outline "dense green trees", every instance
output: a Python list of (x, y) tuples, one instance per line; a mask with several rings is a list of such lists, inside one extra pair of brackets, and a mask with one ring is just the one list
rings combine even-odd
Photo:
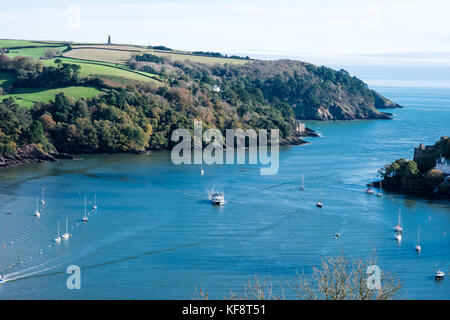
[(432, 192), (444, 181), (444, 177), (442, 171), (433, 169), (436, 163), (436, 159), (441, 155), (446, 157), (450, 157), (450, 138), (442, 137), (435, 145), (429, 146), (422, 150), (418, 150), (415, 155), (414, 160), (399, 159), (379, 170), (379, 172), (383, 179), (382, 184), (386, 187), (405, 191), (426, 192)]
[(17, 151), (17, 147), (29, 144), (38, 144), (45, 150), (49, 150), (51, 146), (44, 134), (43, 126), (41, 122), (33, 119), (29, 111), (23, 108), (18, 107), (11, 98), (3, 100), (0, 104), (0, 154), (12, 154)]

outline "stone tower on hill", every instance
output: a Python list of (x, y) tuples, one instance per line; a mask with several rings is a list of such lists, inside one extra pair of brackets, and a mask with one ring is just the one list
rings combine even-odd
[(111, 43), (111, 38), (109, 34), (108, 39), (108, 40), (107, 44), (110, 45)]

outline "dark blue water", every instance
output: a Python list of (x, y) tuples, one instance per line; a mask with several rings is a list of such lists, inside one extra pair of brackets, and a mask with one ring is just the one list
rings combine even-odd
[[(295, 277), (296, 271), (307, 272), (325, 256), (342, 254), (366, 259), (375, 249), (381, 270), (396, 272), (403, 284), (402, 297), (413, 299), (450, 299), (450, 281), (435, 282), (433, 276), (438, 267), (450, 273), (450, 204), (386, 193), (383, 198), (365, 195), (365, 184), (376, 177), (377, 169), (400, 157), (412, 158), (414, 147), (420, 143), (431, 144), (450, 131), (450, 89), (377, 87), (378, 91), (406, 107), (395, 111), (395, 119), (391, 121), (311, 122), (307, 125), (323, 134), (323, 138), (310, 138), (311, 144), (306, 146), (285, 147), (280, 152), (280, 170), (276, 176), (260, 176), (258, 166), (236, 165), (204, 166), (206, 174), (200, 177), (199, 166), (176, 166), (171, 163), (169, 153), (163, 152), (144, 156), (128, 155), (87, 156), (84, 160), (27, 165), (0, 171), (0, 273), (7, 275), (8, 282), (0, 285), (0, 299), (72, 299), (76, 298), (101, 299), (189, 299), (197, 287), (207, 288), (211, 297), (221, 298), (232, 290), (238, 293), (246, 281), (256, 275), (284, 285)], [(80, 265), (82, 272), (82, 290), (66, 289), (66, 267), (72, 264)], [(99, 211), (90, 214), (88, 224), (82, 224), (84, 195), (92, 202), (96, 189)], [(207, 193), (211, 188), (225, 191), (227, 204), (221, 208), (210, 206)], [(69, 217), (70, 240), (56, 246), (51, 240), (56, 236), (58, 220), (63, 232), (65, 217)], [(44, 185), (47, 190), (47, 205), (41, 209), (41, 219), (34, 218), (35, 199)], [(392, 228), (396, 224), (398, 208), (402, 208), (403, 240), (399, 245), (394, 239)], [(418, 223), (421, 229), (422, 254), (414, 251)], [(315, 203), (319, 198), (319, 189), (323, 191), (324, 209), (315, 208)], [(305, 176), (306, 192), (298, 191), (302, 172)], [(2, 214), (11, 209), (15, 215)], [(335, 232), (341, 234), (340, 239), (334, 239)], [(285, 296), (293, 297), (288, 288)]]

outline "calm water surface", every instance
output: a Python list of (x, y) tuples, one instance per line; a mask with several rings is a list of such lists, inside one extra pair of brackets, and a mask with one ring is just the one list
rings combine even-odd
[[(365, 258), (376, 249), (380, 268), (397, 273), (404, 285), (402, 296), (411, 299), (450, 299), (450, 281), (434, 282), (433, 275), (438, 268), (450, 273), (450, 204), (386, 193), (382, 199), (364, 194), (365, 184), (376, 177), (377, 170), (386, 163), (401, 157), (412, 158), (414, 146), (420, 143), (433, 144), (441, 135), (450, 135), (450, 89), (375, 87), (384, 95), (406, 107), (395, 111), (395, 121), (311, 122), (307, 125), (320, 132), (324, 137), (309, 139), (310, 145), (283, 148), (280, 152), (280, 170), (276, 176), (260, 176), (258, 166), (237, 165), (205, 166), (206, 175), (200, 176), (200, 166), (176, 166), (170, 163), (170, 153), (162, 152), (145, 156), (123, 155), (85, 156), (83, 160), (27, 165), (0, 171), (0, 271), (9, 281), (0, 286), (0, 299), (117, 299), (189, 299), (196, 286), (207, 288), (211, 296), (220, 298), (232, 291), (239, 292), (246, 280), (256, 275), (284, 284), (295, 277), (296, 271), (310, 272), (311, 266), (320, 263), (321, 256), (341, 254)], [(72, 264), (80, 265), (82, 272), (82, 290), (66, 289), (66, 267)], [(228, 204), (221, 208), (210, 206), (207, 193), (212, 189), (223, 190)], [(99, 209), (96, 213), (90, 213), (88, 224), (82, 224), (84, 195), (91, 206), (96, 189)], [(392, 228), (396, 224), (398, 208), (402, 209), (404, 231), (402, 244), (395, 242)], [(58, 245), (53, 243), (59, 221), (63, 233), (67, 216), (72, 238)], [(41, 209), (41, 219), (34, 218), (35, 200), (42, 187), (46, 188), (47, 205)], [(421, 230), (422, 254), (414, 251), (418, 224)], [(323, 193), (324, 209), (315, 208), (321, 189)], [(306, 191), (299, 192), (302, 172), (305, 176)], [(340, 239), (333, 239), (336, 233), (341, 233)], [(3, 214), (12, 209), (13, 215)]]

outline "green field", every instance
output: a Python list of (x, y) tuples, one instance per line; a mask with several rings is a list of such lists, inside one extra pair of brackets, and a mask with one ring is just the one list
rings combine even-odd
[(52, 41), (44, 42), (25, 40), (2, 39), (0, 39), (0, 40), (0, 48), (9, 47), (15, 47), (36, 46), (47, 46), (51, 43), (56, 45), (57, 44), (62, 44), (62, 42), (54, 42)]
[[(80, 74), (85, 77), (95, 75), (101, 75), (114, 76), (126, 78), (134, 80), (145, 81), (157, 81), (149, 77), (157, 78), (158, 76), (153, 74), (142, 72), (132, 72), (128, 67), (121, 65), (117, 65), (113, 63), (95, 62), (88, 61), (84, 60), (78, 60), (67, 58), (59, 58), (64, 63), (77, 64), (81, 66)], [(43, 60), (41, 61), (44, 65), (49, 66), (55, 66), (57, 65), (53, 62), (57, 59), (52, 59), (48, 60)]]
[(59, 47), (44, 47), (32, 48), (14, 49), (10, 50), (6, 55), (12, 58), (12, 57), (17, 56), (25, 56), (37, 59), (41, 57), (45, 56), (45, 54), (48, 50), (52, 50), (54, 49), (62, 52), (64, 50), (68, 47), (66, 46), (61, 46)]
[(47, 89), (25, 88), (16, 88), (13, 93), (0, 96), (0, 100), (3, 100), (4, 98), (13, 97), (18, 105), (29, 108), (33, 106), (37, 102), (46, 102), (53, 101), (56, 94), (63, 92), (69, 96), (73, 97), (76, 100), (84, 97), (89, 98), (100, 94), (102, 92), (94, 87), (78, 86), (72, 86), (70, 87), (59, 88), (53, 89)]
[(203, 63), (208, 64), (217, 64), (215, 63), (223, 64), (227, 63), (234, 64), (244, 64), (248, 62), (248, 60), (240, 59), (225, 58), (205, 56), (199, 55), (180, 53), (175, 53), (167, 51), (162, 51), (146, 50), (146, 52), (156, 55), (164, 57), (169, 58), (174, 61), (182, 61), (187, 60), (195, 62)]

